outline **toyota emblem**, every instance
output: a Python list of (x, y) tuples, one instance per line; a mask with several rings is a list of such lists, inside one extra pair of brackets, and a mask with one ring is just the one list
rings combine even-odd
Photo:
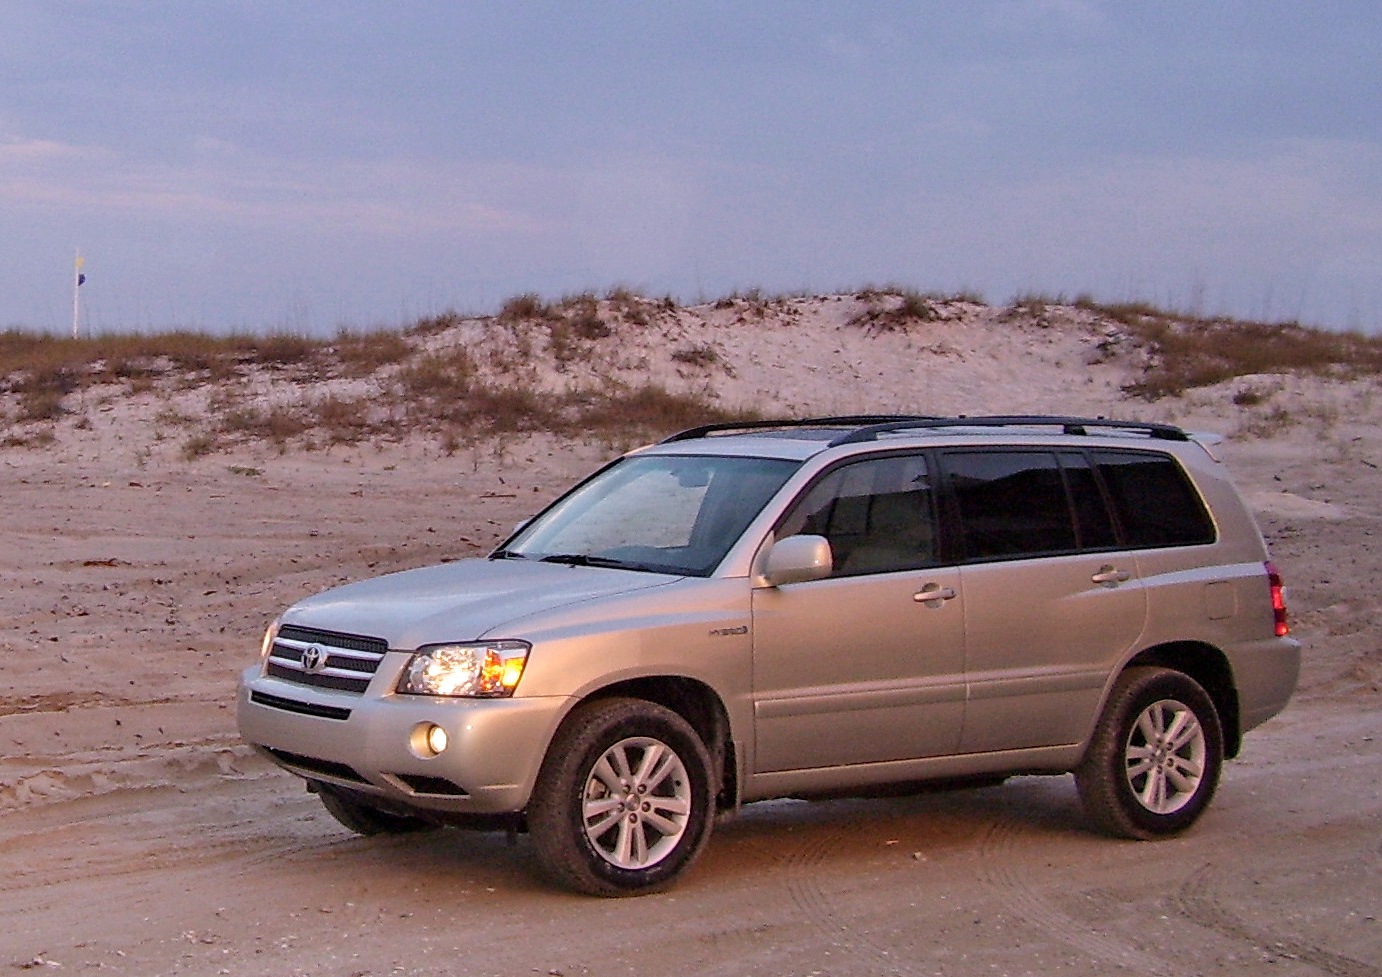
[(303, 651), (301, 660), (304, 671), (309, 674), (318, 674), (325, 670), (328, 660), (328, 651), (319, 645), (314, 644), (309, 646)]

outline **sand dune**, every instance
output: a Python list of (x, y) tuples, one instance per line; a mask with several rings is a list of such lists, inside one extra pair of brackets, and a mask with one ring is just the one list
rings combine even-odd
[[(1150, 403), (1123, 393), (1146, 363), (1115, 327), (1088, 310), (1055, 306), (1034, 317), (957, 301), (905, 329), (859, 319), (871, 306), (860, 296), (830, 296), (757, 306), (743, 301), (668, 311), (641, 325), (619, 320), (586, 359), (515, 347), (489, 320), (465, 320), (425, 338), (426, 349), (468, 348), (495, 376), (518, 363), (513, 381), (556, 393), (585, 385), (651, 383), (728, 408), (787, 415), (876, 412), (1096, 414), (1176, 423), (1224, 434), (1220, 450), (1254, 509), (1290, 587), (1290, 612), (1307, 652), (1301, 690), (1288, 712), (1251, 737), (1205, 824), (1188, 838), (1153, 847), (1110, 843), (1083, 830), (1068, 785), (1033, 779), (985, 792), (908, 800), (765, 806), (717, 836), (706, 862), (670, 895), (617, 905), (572, 900), (536, 884), (502, 838), (430, 836), (416, 842), (351, 840), (288, 778), (252, 757), (233, 732), (234, 677), (255, 658), (263, 625), (293, 599), (345, 580), (485, 552), (521, 519), (622, 446), (624, 438), (529, 434), (446, 442), (433, 430), (403, 428), (348, 444), (232, 440), (189, 461), (182, 446), (219, 391), (171, 382), (135, 393), (115, 383), (74, 393), (47, 446), (0, 448), (0, 750), (0, 965), (138, 974), (641, 973), (1053, 973), (1254, 973), (1268, 959), (1278, 974), (1378, 974), (1382, 934), (1376, 890), (1382, 621), (1375, 590), (1382, 571), (1382, 390), (1376, 378), (1345, 380), (1290, 374), (1243, 377)], [(237, 395), (284, 401), (379, 385), (379, 377), (293, 382), (266, 371), (234, 380)], [(633, 920), (662, 935), (640, 955), (614, 939), (637, 941)]]

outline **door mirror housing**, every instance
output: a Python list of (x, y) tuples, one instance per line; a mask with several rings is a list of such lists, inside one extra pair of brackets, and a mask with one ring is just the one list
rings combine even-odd
[(775, 541), (767, 556), (763, 576), (768, 584), (775, 587), (787, 584), (818, 580), (830, 576), (833, 570), (833, 556), (830, 544), (826, 538), (818, 535), (797, 535)]

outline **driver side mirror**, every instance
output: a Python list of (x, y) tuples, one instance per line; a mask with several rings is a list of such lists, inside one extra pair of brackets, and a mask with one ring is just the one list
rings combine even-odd
[(830, 576), (833, 570), (833, 555), (829, 542), (825, 537), (814, 535), (797, 535), (775, 541), (766, 558), (763, 575), (768, 584), (775, 587), (787, 584), (819, 580)]

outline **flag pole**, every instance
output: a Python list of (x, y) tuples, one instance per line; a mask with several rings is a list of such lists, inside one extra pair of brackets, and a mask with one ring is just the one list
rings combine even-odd
[(74, 261), (73, 292), (72, 308), (73, 312), (72, 323), (72, 337), (75, 341), (79, 337), (79, 290), (84, 278), (82, 271), (84, 259), (77, 248)]

